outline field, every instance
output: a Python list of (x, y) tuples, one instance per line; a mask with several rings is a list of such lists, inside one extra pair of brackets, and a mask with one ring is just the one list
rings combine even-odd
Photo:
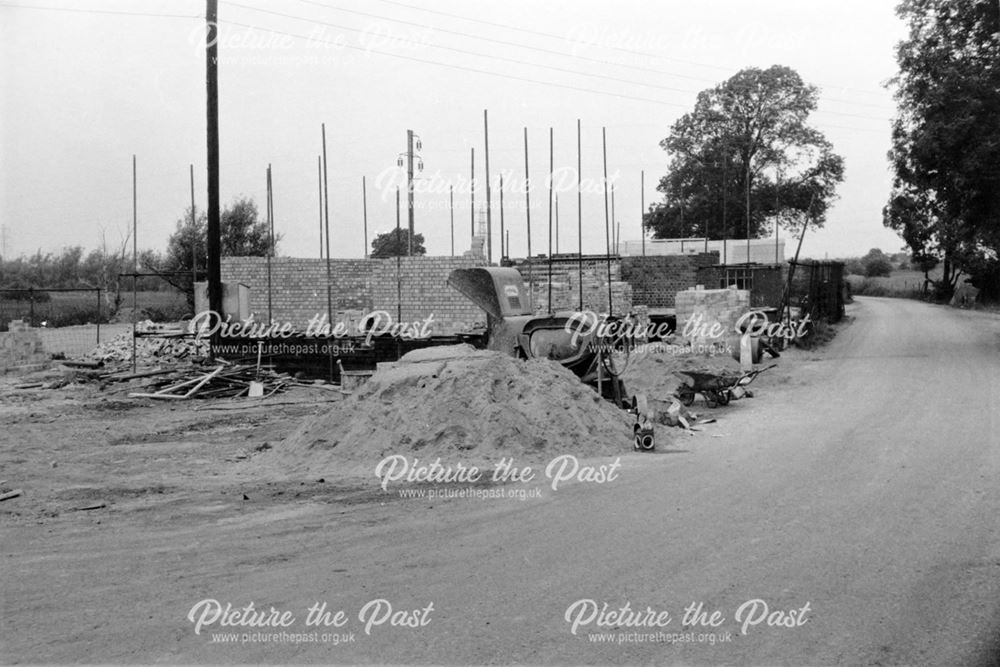
[[(881, 296), (907, 298), (921, 298), (923, 293), (924, 277), (923, 272), (912, 270), (894, 270), (889, 277), (875, 277), (867, 278), (863, 276), (853, 275), (846, 276), (854, 295)], [(932, 280), (940, 278), (941, 270), (936, 270), (929, 273)]]
[[(8, 322), (15, 319), (29, 320), (36, 326), (55, 328), (120, 320), (130, 320), (133, 301), (132, 292), (125, 292), (117, 317), (109, 318), (107, 302), (102, 292), (103, 303), (98, 304), (97, 291), (63, 292), (50, 292), (38, 291), (33, 301), (22, 292), (0, 290), (0, 331), (6, 331)], [(142, 291), (137, 293), (135, 301), (139, 310), (138, 318), (156, 321), (170, 321), (182, 318), (190, 312), (185, 294), (173, 289), (157, 291)]]

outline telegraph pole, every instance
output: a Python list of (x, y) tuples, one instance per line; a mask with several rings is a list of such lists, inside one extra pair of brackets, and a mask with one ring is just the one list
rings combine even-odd
[(414, 135), (412, 130), (407, 130), (407, 195), (408, 217), (408, 226), (409, 234), (407, 251), (407, 255), (411, 257), (413, 250), (414, 220), (414, 196), (413, 181), (414, 175), (413, 152)]
[[(221, 317), (222, 311), (220, 207), (219, 188), (219, 131), (217, 41), (218, 0), (206, 0), (206, 18), (207, 32), (206, 55), (207, 121), (207, 179), (208, 183), (207, 240), (207, 274), (209, 309), (215, 312)], [(212, 338), (217, 342), (219, 337), (217, 332)]]
[(402, 166), (403, 157), (406, 157), (407, 179), (407, 197), (409, 238), (407, 246), (407, 256), (413, 255), (414, 219), (414, 175), (415, 161), (417, 170), (422, 171), (423, 167), (422, 161), (416, 152), (422, 149), (420, 138), (411, 130), (407, 130), (407, 149), (405, 153), (400, 155), (398, 161), (399, 166)]

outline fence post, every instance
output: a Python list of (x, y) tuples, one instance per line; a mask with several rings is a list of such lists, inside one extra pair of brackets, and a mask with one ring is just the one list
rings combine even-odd
[(30, 286), (28, 290), (29, 294), (29, 320), (28, 325), (34, 327), (34, 288)]
[(101, 302), (101, 288), (97, 287), (96, 290), (97, 301), (96, 332), (96, 345), (100, 345), (100, 334)]

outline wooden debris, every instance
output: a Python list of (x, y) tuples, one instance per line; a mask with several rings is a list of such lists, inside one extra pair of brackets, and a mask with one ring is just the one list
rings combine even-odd
[(23, 495), (23, 489), (17, 489), (1, 494), (0, 495), (0, 501), (4, 501), (6, 500), (15, 498)]

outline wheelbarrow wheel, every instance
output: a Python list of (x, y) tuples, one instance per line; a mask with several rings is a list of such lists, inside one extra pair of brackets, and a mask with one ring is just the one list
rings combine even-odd
[(719, 394), (712, 390), (708, 390), (704, 392), (706, 403), (709, 408), (714, 408), (718, 406), (719, 402)]
[(730, 394), (728, 389), (718, 391), (716, 396), (718, 404), (722, 406), (725, 406), (729, 404), (731, 399)]
[(677, 396), (680, 403), (686, 407), (690, 407), (694, 403), (695, 397), (695, 392), (689, 389), (682, 389), (677, 391)]

